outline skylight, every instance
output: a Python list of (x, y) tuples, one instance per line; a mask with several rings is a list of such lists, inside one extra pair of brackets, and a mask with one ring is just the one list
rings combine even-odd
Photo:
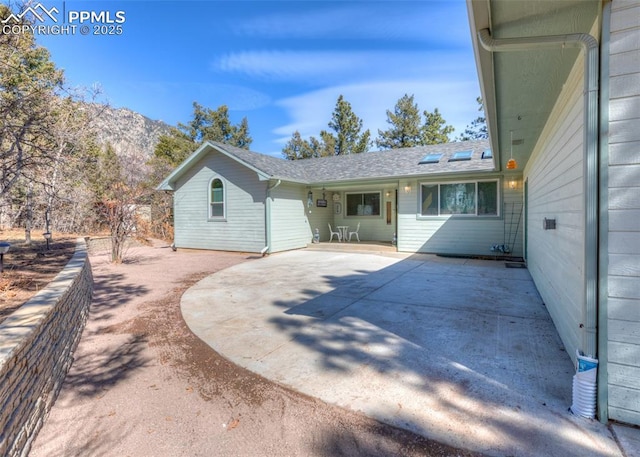
[(492, 150), (490, 149), (488, 149), (484, 151), (483, 150), (481, 158), (484, 159), (489, 159), (493, 157), (492, 154)]
[(469, 150), (467, 151), (459, 151), (455, 153), (454, 154), (449, 160), (450, 162), (453, 161), (458, 161), (471, 160), (472, 152), (474, 151)]
[(441, 158), (442, 158), (443, 154), (444, 153), (432, 153), (427, 155), (418, 163), (421, 164), (438, 163)]

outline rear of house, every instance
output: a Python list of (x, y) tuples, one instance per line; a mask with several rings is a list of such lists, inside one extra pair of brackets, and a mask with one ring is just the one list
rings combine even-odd
[(174, 194), (175, 247), (271, 253), (307, 247), (317, 232), (320, 241), (329, 241), (331, 231), (342, 231), (354, 240), (396, 243), (399, 251), (465, 255), (503, 255), (522, 256), (522, 183), (520, 174), (497, 172), (487, 140), (480, 140), (291, 162), (217, 143), (205, 143), (171, 174), (158, 188)]

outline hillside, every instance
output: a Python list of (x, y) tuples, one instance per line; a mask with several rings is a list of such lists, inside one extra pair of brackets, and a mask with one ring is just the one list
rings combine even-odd
[(161, 121), (153, 120), (126, 108), (114, 108), (102, 105), (92, 104), (90, 108), (95, 117), (99, 142), (104, 145), (110, 143), (120, 157), (135, 158), (135, 162), (145, 162), (152, 157), (156, 145), (160, 136), (169, 133), (171, 126)]

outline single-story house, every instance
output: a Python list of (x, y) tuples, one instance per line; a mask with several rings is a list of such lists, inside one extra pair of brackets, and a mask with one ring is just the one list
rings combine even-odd
[(488, 140), (480, 140), (313, 159), (289, 161), (218, 143), (206, 142), (164, 180), (159, 189), (174, 191), (175, 246), (179, 248), (196, 248), (270, 253), (306, 247), (318, 232), (320, 241), (330, 240), (330, 229), (337, 232), (337, 227), (348, 227), (347, 232), (358, 230), (358, 239), (397, 243), (398, 251), (469, 255), (522, 255), (522, 183), (520, 174), (497, 171)]
[(575, 0), (555, 1), (467, 0), (468, 12), (492, 150), (497, 159), (498, 170), (504, 169), (512, 150), (520, 171), (525, 210), (524, 256), (531, 274), (569, 354), (575, 358), (576, 350), (598, 357), (597, 412), (600, 421), (614, 420), (640, 426), (640, 0)]
[(216, 143), (205, 143), (158, 186), (174, 193), (175, 243), (177, 247), (266, 252), (302, 248), (310, 243), (317, 228), (322, 241), (330, 239), (329, 226), (359, 227), (360, 240), (397, 241), (398, 251), (470, 255), (487, 255), (499, 251), (524, 258), (567, 351), (575, 361), (577, 351), (599, 358), (596, 411), (601, 421), (615, 420), (640, 426), (640, 127), (640, 0), (573, 0), (557, 1), (467, 0), (470, 26), (490, 140), (465, 142), (298, 161), (287, 161)]

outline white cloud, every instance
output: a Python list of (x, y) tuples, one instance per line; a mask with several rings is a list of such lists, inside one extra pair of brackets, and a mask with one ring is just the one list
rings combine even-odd
[(351, 105), (353, 110), (363, 121), (363, 129), (370, 129), (373, 138), (377, 137), (378, 129), (384, 130), (388, 128), (386, 110), (392, 110), (397, 102), (405, 93), (414, 95), (414, 99), (421, 111), (426, 110), (432, 112), (437, 107), (447, 124), (455, 126), (454, 136), (460, 134), (470, 122), (478, 116), (476, 98), (479, 94), (478, 83), (474, 80), (425, 80), (405, 80), (333, 86), (277, 101), (276, 104), (286, 111), (291, 121), (273, 130), (278, 137), (274, 142), (281, 146), (288, 141), (295, 130), (299, 131), (303, 137), (318, 136), (320, 130), (326, 129), (338, 97), (341, 93)]
[(314, 39), (371, 39), (423, 41), (460, 42), (460, 32), (464, 32), (464, 38), (468, 39), (468, 31), (467, 24), (452, 24), (450, 17), (463, 14), (465, 7), (464, 2), (438, 1), (419, 2), (413, 1), (395, 1), (393, 2), (351, 2), (347, 3), (331, 2), (312, 8), (301, 7), (298, 11), (278, 12), (247, 18), (241, 22), (231, 25), (234, 32), (241, 36), (275, 39), (281, 38)]
[(406, 79), (422, 77), (436, 72), (443, 77), (455, 79), (474, 66), (469, 65), (469, 54), (429, 50), (413, 51), (364, 51), (250, 51), (229, 53), (216, 60), (212, 65), (214, 70), (245, 75), (263, 81), (276, 81), (297, 82), (303, 84), (344, 84), (365, 78), (369, 80), (382, 79)]

